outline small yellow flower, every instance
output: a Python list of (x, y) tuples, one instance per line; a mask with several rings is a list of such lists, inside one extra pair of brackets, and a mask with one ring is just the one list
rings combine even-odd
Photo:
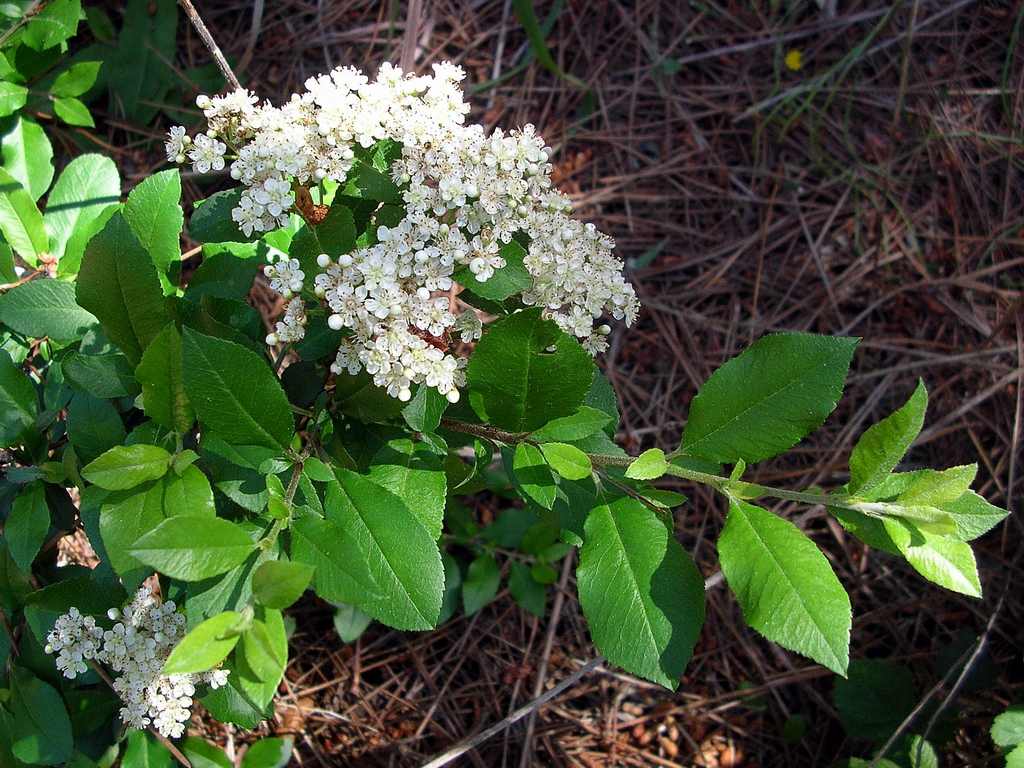
[(784, 61), (787, 68), (792, 71), (801, 71), (803, 63), (801, 50), (796, 49), (792, 49), (786, 53)]

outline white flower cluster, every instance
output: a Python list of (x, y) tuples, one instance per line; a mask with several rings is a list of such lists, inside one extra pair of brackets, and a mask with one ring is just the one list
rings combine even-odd
[(215, 689), (226, 684), (228, 672), (220, 669), (198, 674), (164, 675), (161, 671), (166, 659), (185, 633), (185, 616), (177, 611), (174, 601), (160, 603), (147, 588), (142, 588), (122, 612), (115, 608), (107, 612), (111, 621), (121, 619), (106, 631), (90, 616), (83, 616), (76, 607), (59, 617), (47, 638), (46, 653), (57, 654), (56, 666), (69, 680), (87, 671), (89, 660), (101, 663), (114, 673), (113, 686), (124, 704), (120, 711), (121, 720), (130, 727), (144, 729), (151, 726), (165, 737), (177, 738), (183, 735), (197, 685), (206, 683)]
[[(347, 254), (321, 254), (312, 287), (329, 307), (329, 326), (350, 331), (338, 352), (334, 372), (367, 372), (394, 397), (409, 399), (414, 382), (436, 388), (454, 403), (464, 382), (464, 361), (447, 353), (453, 330), (466, 342), (479, 337), (479, 326), (456, 318), (450, 293), (458, 270), (466, 267), (476, 281), (485, 282), (507, 264), (501, 253), (521, 233), (529, 243), (522, 261), (533, 282), (520, 296), (524, 304), (536, 306), (595, 355), (607, 349), (608, 326), (598, 321), (605, 315), (631, 323), (639, 310), (635, 292), (623, 276), (612, 238), (569, 216), (571, 202), (552, 186), (549, 150), (530, 124), (518, 131), (485, 133), (483, 126), (463, 124), (469, 109), (458, 84), (466, 76), (459, 66), (435, 63), (432, 76), (411, 76), (385, 63), (373, 82), (353, 67), (340, 68), (306, 82), (306, 91), (280, 107), (259, 103), (247, 90), (197, 101), (208, 121), (209, 130), (190, 141), (183, 129), (173, 128), (167, 143), (168, 160), (183, 162), (187, 156), (201, 173), (222, 166), (228, 152), (231, 175), (245, 186), (233, 219), (248, 236), (284, 225), (295, 202), (295, 191), (328, 181), (343, 183), (362, 152), (386, 140), (401, 146), (389, 172), (405, 203), (404, 218), (394, 226), (376, 226), (375, 243)], [(266, 268), (272, 287), (289, 300), (285, 317), (268, 339), (270, 344), (301, 339), (306, 314), (298, 298), (306, 280), (296, 261), (285, 259)]]

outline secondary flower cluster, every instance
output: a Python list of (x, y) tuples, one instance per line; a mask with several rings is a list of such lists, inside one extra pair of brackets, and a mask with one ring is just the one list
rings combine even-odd
[[(512, 257), (520, 258), (533, 283), (520, 293), (524, 304), (543, 307), (546, 315), (595, 355), (607, 349), (608, 327), (599, 320), (606, 316), (633, 322), (639, 302), (612, 252), (615, 242), (592, 225), (570, 218), (571, 202), (552, 186), (549, 150), (530, 124), (520, 130), (487, 134), (482, 126), (463, 124), (469, 109), (459, 86), (465, 72), (451, 63), (434, 64), (432, 76), (411, 76), (386, 63), (373, 81), (349, 66), (306, 81), (306, 91), (279, 107), (260, 103), (246, 90), (197, 101), (208, 121), (208, 131), (190, 140), (182, 128), (173, 128), (166, 146), (169, 161), (191, 160), (198, 173), (223, 168), (228, 158), (231, 175), (245, 186), (232, 218), (247, 235), (286, 225), (298, 191), (325, 182), (343, 183), (368, 152), (400, 147), (388, 170), (404, 201), (404, 215), (395, 226), (375, 226), (371, 243), (350, 253), (321, 254), (312, 290), (328, 304), (330, 327), (350, 331), (338, 352), (333, 370), (356, 373), (364, 369), (393, 396), (408, 400), (413, 383), (434, 387), (454, 403), (464, 382), (464, 361), (447, 353), (453, 330), (466, 342), (479, 336), (479, 326), (453, 313), (452, 288), (461, 269), (469, 286), (490, 280)], [(290, 342), (303, 338), (306, 314), (301, 295), (307, 279), (296, 260), (286, 258), (266, 268), (272, 287), (288, 300), (286, 313), (267, 343)]]
[(142, 588), (122, 612), (115, 608), (107, 613), (111, 620), (121, 619), (106, 631), (90, 616), (83, 616), (76, 607), (59, 617), (47, 638), (46, 653), (57, 654), (56, 666), (69, 680), (87, 671), (89, 660), (101, 663), (114, 673), (113, 686), (124, 704), (119, 716), (126, 725), (139, 729), (153, 727), (164, 736), (175, 738), (183, 736), (197, 685), (206, 683), (215, 689), (226, 684), (228, 672), (220, 669), (198, 674), (164, 675), (161, 671), (167, 658), (185, 633), (186, 617), (177, 611), (174, 601), (160, 603), (147, 588)]

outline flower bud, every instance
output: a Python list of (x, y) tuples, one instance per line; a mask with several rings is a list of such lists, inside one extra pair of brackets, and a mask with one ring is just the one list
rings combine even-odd
[(322, 253), (317, 256), (317, 264), (322, 268), (328, 267), (331, 263), (331, 259), (329, 255), (325, 253)]
[(328, 317), (328, 326), (333, 330), (341, 330), (344, 325), (343, 319), (340, 314), (333, 314)]

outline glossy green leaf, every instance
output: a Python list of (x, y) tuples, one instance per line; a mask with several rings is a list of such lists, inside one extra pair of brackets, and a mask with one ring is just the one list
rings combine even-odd
[(299, 599), (312, 580), (315, 568), (305, 563), (278, 560), (265, 562), (256, 569), (253, 576), (253, 593), (257, 601), (268, 608), (281, 609), (286, 608)]
[(524, 258), (528, 253), (516, 240), (511, 240), (501, 248), (500, 255), (506, 262), (505, 266), (495, 271), (488, 280), (480, 282), (467, 266), (458, 270), (451, 277), (476, 295), (494, 301), (502, 301), (533, 286), (533, 278), (524, 266)]
[(102, 155), (90, 153), (75, 157), (61, 172), (47, 200), (44, 222), (50, 238), (50, 250), (57, 259), (67, 259), (77, 267), (81, 262), (87, 240), (86, 236), (95, 229), (104, 211), (118, 204), (120, 199), (120, 179), (116, 166), (110, 158)]
[[(294, 432), (294, 422), (286, 395), (267, 361), (245, 348), (232, 342), (204, 335), (185, 327), (183, 335), (184, 382), (187, 395), (202, 424), (230, 443), (264, 446), (281, 450), (289, 444)], [(245, 382), (245, 386), (237, 386), (237, 382)]]
[(14, 363), (6, 350), (0, 349), (0, 447), (14, 446), (34, 425), (38, 407), (35, 388), (28, 376)]
[(233, 764), (221, 748), (198, 737), (188, 736), (180, 744), (181, 751), (190, 762), (193, 768), (233, 768)]
[(493, 556), (489, 554), (483, 554), (473, 560), (470, 564), (466, 575), (462, 583), (462, 593), (464, 610), (467, 616), (472, 615), (491, 602), (496, 596), (500, 583), (501, 571)]
[(242, 757), (241, 768), (285, 768), (291, 760), (293, 745), (292, 737), (270, 737), (261, 739), (250, 746)]
[(76, 304), (74, 285), (60, 280), (36, 279), (19, 286), (0, 296), (0, 321), (21, 334), (34, 338), (48, 337), (58, 341), (71, 341), (79, 338), (89, 326), (95, 324), (96, 320), (89, 312)]
[(222, 518), (176, 517), (165, 520), (154, 529), (143, 535), (130, 549), (130, 554), (140, 561), (169, 576), (186, 581), (196, 581), (223, 573), (240, 564), (255, 549), (255, 544), (242, 528)]
[(591, 357), (576, 341), (558, 329), (553, 322), (542, 320), (540, 309), (528, 309), (491, 324), (474, 351), (467, 369), (471, 403), (482, 410), (490, 423), (514, 431), (533, 431), (556, 418), (571, 415), (580, 406), (593, 378), (594, 365)]
[(53, 109), (56, 116), (69, 125), (94, 128), (95, 123), (89, 109), (81, 100), (71, 97), (58, 97), (53, 99)]
[(164, 476), (169, 468), (171, 456), (164, 448), (151, 445), (137, 444), (114, 447), (84, 467), (81, 472), (86, 480), (108, 490), (124, 490)]
[(34, 121), (19, 116), (10, 126), (0, 142), (4, 169), (19, 182), (34, 200), (38, 200), (49, 188), (54, 176), (53, 153), (51, 144), (42, 127)]
[(668, 468), (668, 464), (663, 451), (657, 448), (653, 448), (643, 452), (630, 464), (625, 473), (626, 477), (639, 480), (651, 480), (656, 479), (664, 475)]
[(171, 265), (181, 259), (180, 238), (184, 221), (183, 211), (180, 204), (181, 190), (180, 175), (178, 169), (171, 169), (149, 176), (130, 191), (123, 210), (124, 218), (157, 268), (163, 282), (169, 289), (170, 285), (166, 276)]
[(446, 477), (439, 458), (430, 451), (424, 443), (403, 438), (390, 441), (373, 457), (369, 472), (370, 479), (398, 496), (436, 540), (441, 535), (447, 490)]
[(79, 304), (93, 313), (99, 320), (107, 334), (133, 364), (137, 364), (147, 346), (171, 320), (166, 308), (156, 271), (147, 254), (121, 215), (116, 213), (89, 243), (84, 254), (77, 284), (77, 299)]
[(31, 266), (36, 265), (38, 256), (48, 251), (48, 240), (42, 216), (32, 196), (13, 175), (0, 167), (0, 232), (12, 248)]
[(439, 614), (444, 583), (444, 571), (439, 551), (433, 537), (399, 498), (379, 485), (357, 474), (341, 469), (336, 472), (338, 480), (329, 484), (325, 506), (329, 518), (355, 539), (365, 555), (370, 572), (381, 594), (343, 602), (353, 603), (378, 620), (397, 629), (425, 630), (433, 627)]
[(323, 599), (337, 603), (353, 603), (379, 592), (373, 573), (367, 563), (367, 554), (356, 537), (332, 520), (325, 520), (312, 516), (295, 519), (291, 527), (292, 537), (291, 555), (294, 561), (314, 568), (314, 590)]
[(30, 572), (32, 563), (46, 539), (46, 535), (50, 527), (50, 513), (46, 501), (43, 484), (38, 481), (23, 488), (13, 502), (3, 530), (3, 535), (6, 540), (11, 557), (22, 571)]
[(252, 236), (244, 235), (232, 218), (231, 211), (238, 206), (242, 190), (240, 188), (216, 193), (197, 204), (188, 224), (188, 231), (191, 238), (201, 243), (212, 243), (233, 242), (242, 243), (259, 239), (259, 232), (254, 232)]
[(695, 565), (658, 517), (640, 502), (626, 497), (597, 506), (586, 518), (584, 541), (576, 574), (580, 602), (595, 644), (605, 657), (632, 673), (675, 690), (690, 657), (704, 620), (704, 591), (703, 580)]
[(9, 82), (0, 82), (0, 117), (5, 117), (13, 114), (22, 108), (27, 103), (28, 89), (22, 86)]
[(514, 479), (527, 497), (546, 509), (552, 509), (557, 493), (557, 488), (549, 466), (544, 456), (536, 446), (523, 442), (516, 446), (513, 457), (513, 463)]
[(87, 463), (115, 445), (123, 443), (126, 436), (125, 430), (119, 414), (109, 401), (99, 399), (82, 392), (75, 394), (69, 403), (67, 421), (68, 435), (80, 459)]
[(126, 745), (121, 762), (122, 768), (163, 768), (174, 768), (177, 764), (169, 751), (152, 735), (147, 731), (129, 729), (126, 738)]
[(243, 618), (238, 612), (226, 611), (203, 622), (187, 633), (175, 647), (165, 662), (162, 671), (167, 675), (199, 673), (212, 669), (225, 659), (239, 641), (239, 635), (235, 630)]
[(851, 622), (850, 600), (827, 560), (814, 543), (793, 524), (759, 507), (740, 500), (731, 499), (728, 517), (718, 541), (718, 551), (724, 576), (740, 605), (747, 623), (770, 640), (813, 659), (839, 674), (845, 674), (849, 660), (848, 656)]
[(57, 75), (50, 89), (51, 94), (60, 97), (78, 97), (83, 95), (93, 86), (102, 65), (102, 61), (81, 61), (73, 64)]
[(897, 500), (900, 504), (937, 506), (957, 500), (968, 491), (977, 473), (977, 464), (971, 464), (940, 470), (921, 470), (907, 488), (898, 495)]
[(569, 480), (581, 480), (590, 476), (593, 470), (590, 460), (586, 453), (572, 445), (557, 443), (542, 443), (540, 449), (551, 468), (562, 477)]
[(716, 370), (692, 400), (681, 448), (688, 455), (718, 462), (759, 461), (776, 455), (792, 447), (819, 426), (834, 409), (841, 394), (857, 338), (818, 336), (802, 333), (782, 333), (766, 336)]
[(910, 565), (926, 579), (947, 589), (980, 599), (982, 592), (973, 551), (968, 544), (951, 536), (936, 535), (907, 520), (901, 519), (885, 518), (883, 522), (887, 533)]
[(543, 618), (545, 614), (546, 600), (546, 587), (531, 576), (531, 569), (522, 562), (511, 562), (508, 583), (509, 592), (520, 607), (538, 618)]
[(279, 683), (288, 659), (287, 645), (280, 646), (276, 642), (271, 630), (261, 617), (268, 613), (280, 614), (280, 612), (267, 609), (260, 609), (259, 614), (241, 636), (239, 649), (236, 653), (239, 657), (239, 666), (245, 669), (247, 676), (275, 686)]
[(612, 417), (602, 410), (585, 405), (579, 407), (575, 413), (569, 416), (561, 417), (552, 420), (531, 434), (531, 439), (537, 442), (569, 442), (583, 439), (599, 431), (612, 421)]
[(64, 42), (76, 33), (81, 13), (81, 0), (50, 0), (30, 19), (26, 27), (23, 39), (26, 45), (38, 51), (43, 51)]
[(11, 751), (17, 759), (29, 764), (46, 765), (62, 765), (71, 755), (73, 740), (71, 725), (64, 703), (56, 690), (21, 667), (15, 666), (11, 674), (12, 696), (8, 701), (13, 717), (11, 733)]
[(854, 448), (850, 458), (850, 480), (848, 491), (851, 495), (863, 493), (882, 483), (903, 457), (922, 428), (928, 401), (928, 395), (923, 382), (919, 381), (915, 391), (903, 406), (886, 418), (870, 427), (860, 438)]
[(151, 342), (143, 354), (135, 374), (142, 388), (143, 407), (147, 415), (157, 423), (176, 432), (185, 433), (195, 421), (195, 414), (185, 389), (183, 367), (182, 339), (174, 325), (167, 325)]
[(100, 399), (106, 399), (130, 396), (138, 393), (139, 389), (131, 365), (123, 354), (116, 352), (88, 355), (77, 352), (72, 352), (62, 360), (62, 370), (67, 383)]
[(434, 388), (421, 385), (412, 399), (402, 410), (403, 417), (411, 429), (420, 432), (434, 432), (439, 426), (443, 414), (450, 402)]

